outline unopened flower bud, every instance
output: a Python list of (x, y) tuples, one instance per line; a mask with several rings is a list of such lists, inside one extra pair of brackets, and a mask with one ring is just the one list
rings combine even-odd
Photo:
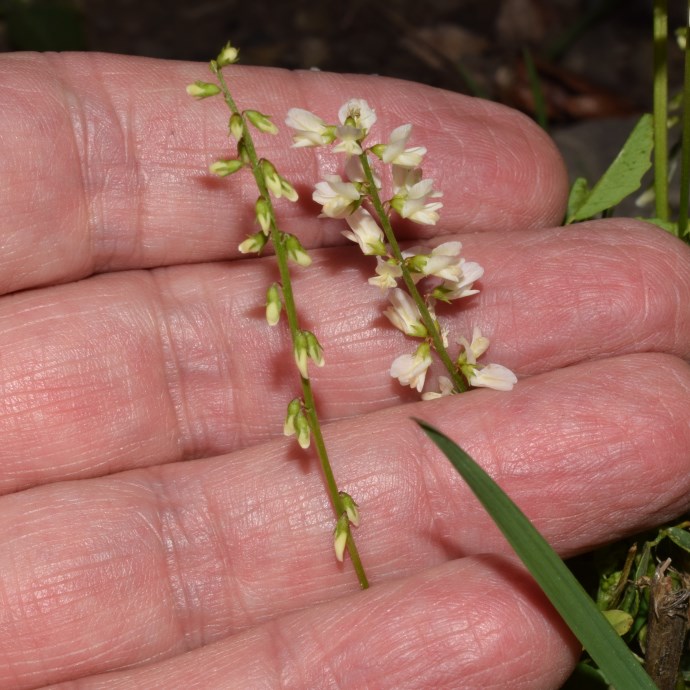
[[(272, 326), (276, 325), (279, 321), (282, 304), (279, 287), (277, 283), (273, 283), (267, 290), (266, 307), (266, 316), (268, 324)], [(258, 234), (265, 238), (262, 232)]]
[(278, 127), (271, 121), (269, 117), (258, 111), (254, 110), (246, 110), (244, 113), (247, 118), (259, 131), (272, 134), (278, 134)]
[(189, 95), (197, 99), (202, 99), (216, 95), (220, 93), (220, 89), (217, 85), (201, 81), (197, 81), (186, 86), (186, 90)]
[(309, 331), (305, 331), (307, 346), (307, 352), (309, 357), (317, 366), (321, 367), (324, 365), (323, 350), (315, 335)]
[(216, 161), (209, 166), (209, 171), (214, 174), (223, 177), (233, 174), (242, 168), (244, 164), (242, 160), (233, 159), (231, 160), (220, 160)]
[(264, 178), (266, 186), (271, 193), (277, 198), (284, 197), (290, 201), (297, 201), (298, 195), (295, 189), (286, 179), (279, 175), (272, 163), (265, 159), (261, 159), (260, 165)]
[(257, 199), (255, 207), (256, 218), (263, 232), (267, 235), (270, 233), (272, 218), (268, 201), (262, 196)]
[(236, 63), (238, 60), (239, 50), (232, 46), (229, 41), (223, 48), (217, 57), (216, 62), (219, 67), (223, 67), (230, 64)]
[(311, 432), (307, 418), (301, 410), (295, 418), (295, 425), (298, 443), (304, 450), (310, 447)]
[(308, 363), (308, 350), (307, 337), (305, 331), (299, 331), (295, 337), (293, 348), (295, 361), (302, 378), (307, 379), (309, 378), (307, 363)]
[(297, 237), (291, 234), (287, 234), (285, 237), (285, 245), (287, 252), (289, 258), (300, 266), (307, 267), (312, 263), (312, 260), (297, 238)]
[(237, 146), (237, 154), (239, 159), (245, 164), (250, 165), (251, 163), (251, 159), (248, 151), (245, 144), (244, 139), (239, 139)]
[(284, 424), (283, 431), (285, 436), (290, 436), (296, 434), (296, 428), (295, 421), (298, 415), (301, 412), (302, 402), (300, 398), (294, 398), (288, 405), (286, 418)]
[(233, 137), (239, 142), (242, 138), (244, 131), (244, 123), (242, 117), (239, 113), (233, 113), (229, 121), (229, 130)]
[(377, 144), (375, 145), (370, 147), (369, 150), (380, 159), (382, 158), (383, 153), (386, 149), (386, 145), (384, 144)]
[(360, 517), (358, 509), (358, 506), (348, 493), (341, 491), (339, 493), (346, 514), (351, 524), (358, 526), (360, 521)]
[(281, 178), (272, 163), (266, 159), (262, 159), (260, 162), (260, 167), (263, 174), (266, 185), (268, 189), (275, 197), (279, 198), (282, 194)]
[(251, 253), (257, 253), (261, 251), (266, 244), (267, 238), (261, 231), (247, 237), (238, 247), (239, 252), (244, 254)]
[(429, 260), (429, 256), (421, 254), (419, 255), (414, 255), (406, 259), (405, 263), (409, 270), (414, 273), (423, 273)]
[(297, 192), (293, 186), (284, 178), (281, 177), (281, 193), (283, 197), (292, 202), (296, 202), (299, 197)]
[(334, 532), (334, 548), (336, 557), (338, 561), (342, 562), (344, 558), (344, 554), (349, 534), (349, 519), (347, 513), (343, 513), (338, 520)]

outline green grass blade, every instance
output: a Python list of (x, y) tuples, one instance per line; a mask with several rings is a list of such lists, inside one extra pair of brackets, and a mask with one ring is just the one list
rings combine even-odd
[(656, 216), (662, 220), (669, 220), (668, 183), (669, 170), (668, 163), (668, 23), (668, 0), (653, 0), (653, 73), (654, 153), (654, 188), (655, 192)]
[(535, 119), (542, 129), (548, 132), (548, 116), (547, 107), (539, 75), (532, 55), (528, 48), (523, 48), (523, 58), (527, 73), (533, 100)]
[(657, 690), (655, 685), (623, 641), (606, 620), (573, 574), (520, 510), (482, 468), (466, 453), (450, 439), (424, 421), (415, 420), (434, 443), (440, 448), (473, 491), (550, 601), (599, 667), (611, 685), (618, 690)]
[(588, 194), (581, 197), (579, 206), (571, 210), (568, 222), (587, 220), (613, 207), (640, 187), (643, 176), (651, 166), (651, 154), (654, 143), (654, 135), (653, 118), (649, 113), (641, 117), (616, 158)]

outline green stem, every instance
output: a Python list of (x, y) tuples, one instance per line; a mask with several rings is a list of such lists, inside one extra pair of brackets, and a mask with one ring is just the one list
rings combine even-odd
[(667, 105), (668, 97), (668, 75), (667, 52), (668, 25), (667, 12), (667, 0), (654, 0), (653, 38), (654, 46), (654, 75), (653, 98), (654, 134), (654, 184), (656, 207), (656, 216), (662, 220), (669, 220), (668, 183)]
[(402, 271), (402, 277), (406, 287), (418, 307), (423, 323), (431, 338), (435, 350), (449, 373), (457, 392), (466, 392), (469, 388), (468, 383), (460, 373), (450, 357), (444, 345), (441, 334), (436, 322), (430, 313), (424, 300), (418, 290), (407, 267), (388, 216), (378, 193), (373, 174), (366, 151), (359, 156), (369, 189), (369, 197), (379, 218), (385, 235), (391, 249), (393, 256), (399, 264)]
[[(270, 236), (274, 247), (282, 286), (283, 302), (293, 345), (300, 330), (296, 305), (292, 288), (287, 251), (283, 234), (277, 226), (275, 213), (247, 122), (243, 116), (243, 140), (245, 148), (260, 195), (266, 200), (271, 218)], [(329, 458), (323, 437), (310, 379), (300, 376), (304, 406), (326, 484), (328, 494), (336, 516), (340, 517), (345, 511)], [(346, 544), (361, 589), (370, 587), (351, 529)], [(212, 70), (218, 79), (225, 100), (232, 113), (240, 113), (233, 99), (220, 69)]]
[(686, 39), (684, 69), (684, 81), (683, 96), (682, 129), (681, 166), (679, 211), (678, 220), (678, 236), (687, 240), (688, 212), (690, 192), (690, 0), (688, 6), (688, 17), (686, 21)]

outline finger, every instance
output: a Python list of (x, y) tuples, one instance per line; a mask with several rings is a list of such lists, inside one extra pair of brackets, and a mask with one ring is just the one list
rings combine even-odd
[[(332, 553), (333, 516), (316, 465), (290, 442), (273, 442), (225, 457), (136, 471), (104, 478), (54, 484), (0, 498), (0, 520), (6, 537), (0, 545), (0, 572), (4, 573), (0, 646), (5, 656), (0, 686), (21, 677), (36, 655), (43, 655), (46, 683), (79, 669), (80, 675), (167, 657), (346, 593), (356, 586), (350, 564), (338, 565)], [(454, 470), (409, 418), (423, 417), (451, 436), (487, 469), (562, 555), (571, 555), (667, 521), (688, 509), (690, 441), (687, 416), (690, 393), (689, 365), (669, 355), (640, 354), (589, 363), (529, 378), (509, 394), (484, 390), (422, 404), (399, 407), (327, 426), (325, 436), (340, 486), (358, 501), (363, 520), (355, 535), (368, 575), (374, 584), (414, 575), (453, 558), (486, 553), (511, 554), (510, 548)]]
[(532, 690), (560, 687), (570, 673), (580, 650), (529, 577), (510, 563), (493, 557), (465, 558), (413, 577), (391, 583), (301, 612), (166, 661), (57, 686), (54, 690), (116, 690), (120, 688), (220, 687), (309, 688), (343, 687), (392, 689), (405, 688), (458, 688), (482, 690), (510, 688)]
[[(274, 279), (272, 260), (117, 273), (70, 285), (8, 297), (0, 303), (0, 330), (2, 337), (0, 428), (4, 442), (0, 454), (0, 493), (60, 479), (102, 475), (121, 470), (229, 452), (281, 435), (287, 402), (296, 396), (297, 378), (286, 328), (266, 326), (262, 307), (266, 288)], [(480, 294), (439, 313), (449, 328), (451, 356), (456, 357), (456, 340), (478, 326), (493, 342), (485, 359), (506, 365), (522, 376), (611, 355), (650, 351), (690, 356), (690, 250), (668, 234), (631, 221), (609, 221), (571, 228), (509, 234), (463, 235), (465, 256), (487, 267)], [(386, 299), (365, 281), (373, 266), (352, 249), (315, 251), (313, 268), (299, 274), (295, 286), (307, 328), (313, 328), (325, 348), (326, 367), (312, 371), (322, 418), (330, 420), (363, 414), (419, 397), (390, 378), (391, 360), (417, 346), (394, 329), (382, 315)], [(428, 376), (427, 389), (435, 389), (437, 369)]]
[[(237, 244), (254, 229), (253, 206), (257, 193), (248, 174), (221, 181), (206, 172), (210, 161), (233, 154), (227, 136), (228, 111), (219, 99), (196, 104), (184, 93), (187, 83), (210, 77), (204, 65), (95, 54), (44, 55), (15, 54), (1, 57), (0, 82), (5, 96), (0, 114), (0, 176), (3, 253), (0, 292), (77, 279), (96, 271), (206, 261), (237, 256)], [(327, 118), (334, 118), (341, 103), (355, 94), (376, 104), (380, 119), (377, 136), (385, 139), (392, 128), (406, 122), (414, 123), (416, 142), (429, 148), (426, 176), (435, 178), (446, 194), (446, 227), (476, 230), (534, 227), (561, 220), (567, 180), (559, 158), (548, 138), (527, 118), (498, 105), (410, 83), (382, 78), (232, 67), (229, 77), (242, 108), (260, 108), (281, 123), (291, 106), (317, 109)], [(300, 190), (304, 201), (297, 205), (279, 204), (285, 229), (298, 233), (306, 245), (317, 246), (343, 240), (334, 224), (316, 220), (318, 209), (308, 198), (318, 177), (343, 165), (342, 156), (289, 149), (289, 134), (284, 126), (280, 137), (261, 136), (260, 149)]]

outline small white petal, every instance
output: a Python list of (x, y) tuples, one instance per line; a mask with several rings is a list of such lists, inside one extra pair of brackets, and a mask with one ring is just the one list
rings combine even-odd
[(469, 379), (470, 385), (477, 387), (486, 387), (501, 391), (510, 391), (517, 382), (517, 378), (513, 372), (504, 366), (497, 364), (490, 364), (480, 369), (476, 369), (474, 373)]
[(413, 356), (406, 354), (398, 357), (393, 361), (390, 371), (391, 376), (398, 379), (402, 385), (407, 385), (421, 393), (423, 387), (427, 371), (432, 362), (429, 352), (428, 346), (422, 345)]

